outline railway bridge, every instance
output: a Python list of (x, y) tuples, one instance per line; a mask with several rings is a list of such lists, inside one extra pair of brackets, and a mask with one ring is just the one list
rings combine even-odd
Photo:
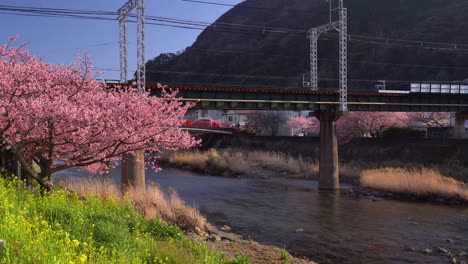
[[(201, 109), (238, 110), (291, 110), (295, 111), (308, 110), (313, 111), (313, 115), (320, 121), (320, 134), (319, 189), (331, 190), (339, 188), (338, 147), (337, 139), (336, 122), (341, 116), (346, 116), (348, 112), (339, 110), (339, 92), (335, 90), (311, 90), (283, 87), (241, 87), (217, 85), (166, 84), (169, 88), (178, 89), (178, 95), (185, 101), (196, 102), (195, 108)], [(440, 89), (424, 90), (422, 84), (417, 91), (417, 84), (412, 84), (408, 91), (396, 91), (388, 90), (384, 91), (370, 90), (349, 90), (347, 105), (349, 111), (421, 112), (456, 112), (455, 136), (460, 137), (464, 134), (464, 121), (468, 119), (468, 87), (452, 87), (447, 90)], [(161, 91), (157, 85), (146, 84), (146, 89), (150, 90), (152, 95), (159, 95)]]

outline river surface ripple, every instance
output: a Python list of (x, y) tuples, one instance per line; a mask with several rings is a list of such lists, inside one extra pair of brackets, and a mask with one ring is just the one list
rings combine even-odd
[[(437, 253), (437, 247), (441, 247), (450, 251), (457, 259), (468, 262), (468, 246), (468, 208), (436, 205), (427, 203), (385, 200), (374, 202), (365, 198), (357, 199), (349, 196), (342, 192), (317, 191), (317, 182), (311, 181), (283, 179), (260, 180), (256, 179), (237, 179), (205, 176), (172, 169), (166, 169), (156, 173), (147, 170), (147, 182), (155, 181), (164, 188), (173, 187), (187, 204), (197, 207), (205, 214), (210, 222), (218, 225), (227, 224), (246, 239), (251, 238), (259, 242), (286, 247), (289, 251), (301, 256), (306, 256), (320, 263), (451, 263), (452, 259), (443, 253)], [(110, 174), (118, 181), (121, 176), (117, 168)], [(70, 171), (66, 175), (83, 176), (83, 174)], [(433, 250), (426, 254), (425, 250)]]

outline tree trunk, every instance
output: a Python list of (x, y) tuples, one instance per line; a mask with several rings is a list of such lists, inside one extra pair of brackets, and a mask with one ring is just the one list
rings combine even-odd
[(144, 150), (138, 150), (131, 154), (124, 154), (123, 157), (124, 161), (122, 162), (121, 179), (121, 189), (122, 193), (128, 192), (129, 188), (134, 188), (142, 190), (146, 189), (145, 188), (145, 171), (144, 154)]
[(53, 192), (54, 183), (53, 182), (53, 178), (51, 174), (41, 177), (41, 181), (38, 181), (39, 185), (40, 183), (41, 190), (41, 194), (45, 195)]

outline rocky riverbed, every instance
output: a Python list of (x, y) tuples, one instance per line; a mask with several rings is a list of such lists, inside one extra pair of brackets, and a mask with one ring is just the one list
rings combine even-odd
[(244, 240), (241, 235), (236, 234), (232, 232), (232, 228), (228, 225), (224, 225), (219, 228), (213, 225), (209, 224), (206, 232), (199, 229), (187, 235), (192, 239), (205, 241), (209, 246), (217, 251), (224, 252), (227, 256), (232, 257), (239, 253), (243, 254), (251, 260), (251, 263), (266, 264), (282, 264), (286, 263), (305, 264), (314, 264), (314, 262), (305, 258), (299, 258), (292, 255), (285, 250), (278, 247), (258, 243), (252, 240)]

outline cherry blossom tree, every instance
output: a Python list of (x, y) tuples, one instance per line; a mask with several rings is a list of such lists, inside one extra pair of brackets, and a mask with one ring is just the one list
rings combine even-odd
[(350, 112), (349, 116), (342, 117), (338, 120), (337, 125), (338, 137), (341, 142), (347, 142), (356, 137), (378, 137), (382, 135), (382, 132), (390, 127), (398, 126), (399, 127), (406, 127), (409, 123), (409, 119), (407, 114), (403, 112)]
[[(28, 175), (39, 183), (44, 190), (52, 190), (53, 186), (52, 174), (74, 166), (93, 173), (101, 173), (116, 165), (121, 155), (136, 150), (145, 149), (147, 153), (146, 165), (158, 170), (156, 161), (160, 152), (164, 149), (188, 148), (198, 143), (186, 132), (179, 129), (180, 120), (191, 105), (182, 103), (176, 96), (176, 91), (163, 89), (161, 98), (139, 93), (132, 87), (109, 89), (105, 83), (96, 81), (88, 58), (79, 58), (71, 65), (59, 65), (47, 63), (30, 54), (24, 47), (10, 47), (12, 37), (9, 44), (0, 46), (0, 136), (3, 143), (3, 148), (11, 150)], [(35, 169), (32, 163), (38, 164), (40, 170)]]
[(416, 125), (421, 125), (429, 127), (442, 127), (449, 126), (450, 124), (450, 120), (451, 116), (449, 112), (411, 112), (407, 113), (410, 123)]
[(319, 132), (319, 124), (318, 120), (314, 117), (315, 118), (309, 118), (301, 116), (294, 116), (296, 117), (291, 117), (287, 122), (288, 126), (292, 128), (293, 129), (297, 130), (305, 135), (315, 134)]

